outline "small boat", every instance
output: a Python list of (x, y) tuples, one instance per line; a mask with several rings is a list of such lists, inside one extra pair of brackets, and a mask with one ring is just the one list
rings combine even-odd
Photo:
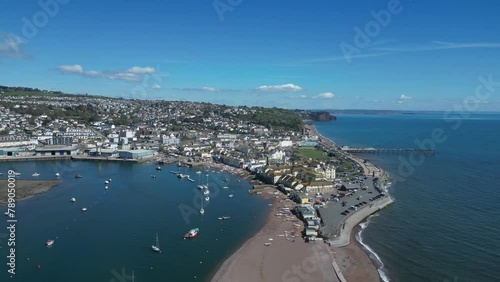
[(224, 186), (223, 189), (228, 189), (229, 187), (228, 186)]
[(156, 170), (162, 170), (162, 169), (159, 165), (158, 167), (157, 165)]
[(265, 246), (269, 246), (273, 243), (264, 243)]
[(181, 173), (178, 171), (170, 171), (170, 173), (178, 175), (179, 174)]
[(159, 243), (158, 235), (156, 232), (156, 239), (155, 244), (151, 246), (152, 250), (155, 252), (161, 252), (160, 246)]
[(182, 179), (185, 178), (189, 178), (189, 175), (186, 175), (181, 173), (177, 175), (179, 179), (180, 178)]
[(111, 178), (107, 180), (110, 182), (113, 180)]
[(210, 194), (209, 190), (206, 190), (202, 193), (205, 195), (209, 195)]
[(151, 178), (156, 178), (156, 176), (155, 175), (151, 175)]
[(204, 186), (202, 185), (197, 185), (197, 187), (199, 190), (203, 190), (204, 188)]
[(35, 172), (35, 173), (32, 174), (33, 177), (37, 177), (41, 175), (40, 174)]
[(81, 178), (83, 177), (79, 174), (75, 174), (75, 178)]
[(109, 187), (107, 185), (103, 188), (106, 190), (108, 190)]
[(86, 212), (87, 210), (87, 208), (82, 208), (82, 212)]
[(195, 182), (195, 180), (194, 180), (189, 177), (186, 179), (191, 182)]
[(71, 201), (72, 202), (76, 202), (76, 199), (75, 198), (71, 198), (70, 202)]
[(201, 171), (197, 171), (196, 174), (201, 174)]
[(104, 184), (109, 184), (109, 182), (110, 181), (106, 180), (105, 179)]
[(231, 194), (227, 197), (232, 198), (233, 196), (233, 194)]
[(200, 214), (203, 215), (204, 215), (205, 212), (203, 208), (200, 209)]
[(49, 247), (53, 245), (54, 244), (54, 240), (49, 240), (46, 242), (46, 246)]
[(207, 201), (207, 203), (210, 199), (210, 197), (208, 195), (206, 198), (205, 196), (205, 201)]
[(60, 177), (60, 174), (59, 173), (55, 173), (55, 177)]
[(238, 178), (237, 182), (241, 182), (240, 178), (239, 180)]
[(222, 216), (224, 217), (220, 217), (217, 219), (222, 220), (226, 220), (230, 219), (230, 216)]
[(199, 228), (196, 228), (192, 229), (188, 232), (185, 234), (184, 235), (184, 239), (192, 239), (198, 236), (199, 232)]

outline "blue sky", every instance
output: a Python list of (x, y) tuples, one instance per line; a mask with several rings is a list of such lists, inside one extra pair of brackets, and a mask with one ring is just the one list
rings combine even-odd
[[(448, 110), (455, 109), (467, 101), (480, 111), (500, 111), (500, 19), (498, 15), (500, 5), (497, 1), (351, 0), (328, 1), (278, 0), (134, 0), (85, 1), (81, 0), (49, 0), (33, 1), (2, 1), (1, 7), (4, 12), (0, 18), (0, 84), (129, 98), (203, 101), (231, 105), (251, 105), (314, 109), (359, 109)], [(482, 86), (479, 76), (493, 82)]]

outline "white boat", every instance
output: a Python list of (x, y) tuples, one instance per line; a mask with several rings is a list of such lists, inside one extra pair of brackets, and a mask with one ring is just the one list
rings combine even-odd
[(194, 183), (196, 181), (188, 177), (187, 180)]
[(206, 196), (210, 194), (209, 190), (206, 190), (202, 193)]
[(151, 246), (152, 250), (155, 252), (161, 252), (159, 242), (158, 235), (156, 232), (156, 240), (155, 244)]
[(210, 199), (210, 197), (208, 195), (206, 198), (205, 196), (205, 201), (207, 201), (207, 203)]
[(203, 200), (201, 200), (201, 205), (200, 214), (203, 215), (204, 215), (205, 212), (203, 206)]
[(201, 174), (201, 171), (197, 171), (196, 174)]
[(106, 180), (105, 179), (104, 184), (109, 184), (109, 182), (110, 181)]
[(55, 177), (60, 177), (60, 174), (59, 173), (55, 173)]
[(54, 241), (55, 240), (48, 240), (46, 244), (47, 247), (49, 247), (53, 245)]
[(224, 186), (223, 189), (228, 189), (229, 187), (228, 186)]
[(106, 190), (108, 190), (109, 187), (107, 185), (103, 188)]
[(269, 246), (273, 243), (264, 243), (265, 246)]
[(71, 198), (71, 202), (76, 202), (76, 199), (75, 198)]
[(82, 212), (86, 212), (87, 210), (87, 208), (82, 208)]
[(199, 190), (203, 190), (204, 188), (204, 186), (202, 185), (197, 185), (197, 187)]
[(233, 196), (233, 194), (231, 194), (227, 197), (232, 198)]
[(222, 216), (224, 217), (220, 217), (217, 219), (222, 220), (227, 220), (231, 218), (228, 216)]
[(111, 182), (113, 180), (111, 178), (107, 181)]
[(32, 174), (33, 177), (37, 177), (41, 175), (40, 174), (35, 172), (35, 173)]

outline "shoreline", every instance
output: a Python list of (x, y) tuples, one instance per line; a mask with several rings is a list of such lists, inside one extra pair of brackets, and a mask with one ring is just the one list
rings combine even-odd
[[(15, 184), (16, 194), (15, 200), (18, 202), (25, 200), (37, 195), (41, 194), (50, 190), (57, 187), (63, 181), (59, 180), (16, 180)], [(3, 180), (3, 178), (0, 182), (0, 207), (4, 206), (8, 200), (8, 187), (7, 189), (8, 180)]]

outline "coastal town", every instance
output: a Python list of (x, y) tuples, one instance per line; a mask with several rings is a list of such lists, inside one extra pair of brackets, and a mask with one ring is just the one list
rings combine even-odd
[[(389, 178), (383, 170), (367, 161), (357, 157), (317, 132), (312, 121), (333, 120), (332, 116), (325, 112), (297, 111), (239, 106), (234, 107), (204, 103), (116, 99), (105, 97), (67, 94), (28, 88), (13, 88), (3, 87), (0, 93), (0, 162), (67, 159), (76, 161), (125, 162), (153, 162), (159, 165), (175, 162), (179, 166), (197, 167), (213, 166), (244, 176), (253, 186), (249, 193), (273, 199), (271, 214), (275, 223), (279, 226), (276, 240), (260, 242), (263, 249), (279, 249), (277, 240), (282, 239), (294, 243), (300, 239), (310, 252), (308, 245), (324, 244), (322, 248), (331, 260), (330, 264), (331, 273), (323, 273), (323, 278), (334, 273), (335, 277), (328, 281), (347, 281), (343, 273), (348, 272), (335, 258), (334, 249), (348, 245), (352, 239), (351, 231), (363, 220), (392, 202), (386, 188)], [(217, 281), (231, 281), (231, 274), (226, 273), (226, 278)]]

